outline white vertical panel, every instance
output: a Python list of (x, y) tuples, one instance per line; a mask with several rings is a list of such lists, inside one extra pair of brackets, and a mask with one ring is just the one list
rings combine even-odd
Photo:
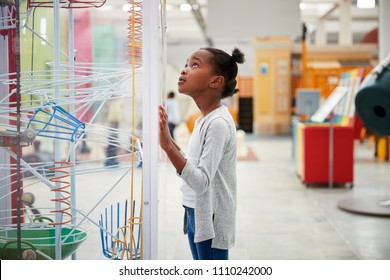
[(326, 45), (327, 43), (326, 33), (325, 28), (325, 21), (324, 19), (320, 19), (317, 23), (317, 25), (315, 35), (315, 44), (318, 45)]
[(161, 60), (161, 45), (159, 33), (159, 0), (150, 0), (148, 1), (143, 1), (143, 47), (142, 51), (143, 63), (143, 95), (142, 99), (143, 117), (142, 121), (143, 149), (143, 186), (144, 190), (143, 213), (143, 250), (145, 260), (152, 260), (157, 259), (157, 236), (158, 192), (157, 188), (158, 152), (158, 105), (160, 90)]
[(390, 1), (386, 0), (379, 0), (379, 43), (378, 41), (379, 47), (379, 54), (378, 59), (379, 61), (383, 59), (389, 54), (390, 54), (390, 35), (389, 37), (390, 31)]
[(351, 10), (351, 5), (349, 0), (341, 0), (340, 3), (339, 23), (340, 23), (339, 27), (338, 40), (339, 45), (352, 45), (353, 42), (352, 37), (351, 25), (352, 21)]

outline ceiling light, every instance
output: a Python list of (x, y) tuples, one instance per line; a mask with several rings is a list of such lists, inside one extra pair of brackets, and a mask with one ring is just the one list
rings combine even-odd
[(180, 10), (183, 11), (187, 12), (192, 10), (192, 8), (190, 4), (181, 4), (180, 6)]
[(375, 0), (358, 0), (357, 3), (357, 7), (361, 9), (375, 8)]

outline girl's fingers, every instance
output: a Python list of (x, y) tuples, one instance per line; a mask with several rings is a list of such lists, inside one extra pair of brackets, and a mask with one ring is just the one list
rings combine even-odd
[(167, 118), (168, 115), (167, 114), (166, 110), (164, 106), (160, 105), (159, 108), (160, 110), (160, 114), (166, 118)]
[(163, 121), (161, 122), (166, 123), (168, 118), (167, 114), (165, 112), (161, 111), (159, 113), (160, 121)]

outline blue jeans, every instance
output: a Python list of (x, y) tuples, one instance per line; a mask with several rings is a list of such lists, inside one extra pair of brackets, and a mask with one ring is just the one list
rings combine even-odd
[(185, 222), (187, 234), (192, 256), (194, 260), (229, 260), (229, 250), (219, 249), (213, 248), (211, 247), (212, 239), (211, 239), (196, 243), (194, 242), (195, 226), (195, 222), (194, 209), (184, 206), (185, 210)]

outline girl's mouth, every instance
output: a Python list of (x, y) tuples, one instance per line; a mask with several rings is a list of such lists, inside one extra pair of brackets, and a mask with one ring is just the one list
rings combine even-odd
[(187, 81), (183, 78), (181, 76), (178, 81), (178, 84), (182, 84)]

